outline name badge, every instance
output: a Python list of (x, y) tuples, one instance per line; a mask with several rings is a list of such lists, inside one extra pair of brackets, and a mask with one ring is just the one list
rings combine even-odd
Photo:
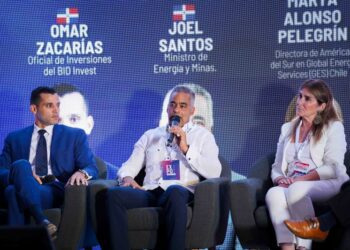
[(309, 164), (301, 162), (296, 161), (295, 164), (295, 168), (293, 172), (293, 176), (299, 176), (306, 175), (309, 171)]
[(180, 180), (180, 171), (179, 160), (165, 160), (161, 162), (162, 172), (163, 180)]

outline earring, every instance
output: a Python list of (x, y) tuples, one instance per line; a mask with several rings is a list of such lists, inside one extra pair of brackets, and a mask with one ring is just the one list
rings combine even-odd
[(319, 125), (322, 121), (321, 111), (317, 111), (316, 117), (314, 118), (313, 123), (315, 125)]

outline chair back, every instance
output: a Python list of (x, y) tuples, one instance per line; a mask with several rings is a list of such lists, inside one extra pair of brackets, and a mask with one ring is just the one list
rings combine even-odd
[(222, 168), (221, 172), (220, 177), (224, 177), (229, 179), (230, 180), (231, 180), (232, 172), (231, 168), (229, 164), (223, 157), (219, 155), (219, 160), (221, 164)]
[(347, 173), (350, 177), (350, 150), (347, 150), (344, 157), (344, 166), (345, 164), (347, 171)]
[(98, 171), (98, 178), (101, 179), (106, 179), (107, 177), (107, 167), (104, 161), (100, 158), (96, 156), (94, 157), (95, 159)]
[(275, 154), (274, 152), (266, 155), (257, 160), (253, 165), (248, 174), (248, 178), (256, 178), (266, 180), (270, 179), (271, 169), (272, 164), (274, 163), (275, 158)]

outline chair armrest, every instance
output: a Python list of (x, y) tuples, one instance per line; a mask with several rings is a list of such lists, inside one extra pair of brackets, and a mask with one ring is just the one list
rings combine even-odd
[[(226, 232), (228, 217), (229, 206), (228, 201), (228, 194), (229, 180), (226, 178), (213, 178), (202, 181), (195, 187), (194, 197), (193, 214), (191, 223), (188, 229), (186, 239), (191, 242), (190, 243), (191, 248), (205, 248), (208, 246), (213, 246), (223, 240)], [(186, 243), (188, 246), (189, 242)]]
[(93, 180), (89, 182), (88, 193), (88, 202), (89, 210), (91, 217), (92, 224), (95, 231), (97, 230), (96, 207), (97, 203), (101, 202), (99, 198), (103, 192), (105, 192), (108, 188), (119, 185), (117, 184), (119, 183), (115, 180), (107, 180), (99, 179), (97, 180)]
[(74, 185), (69, 185), (65, 187), (64, 202), (62, 215), (60, 224), (58, 230), (58, 236), (55, 242), (56, 249), (63, 250), (69, 249), (73, 250), (77, 249), (81, 237), (84, 230), (86, 213), (86, 205), (87, 186), (81, 185), (80, 186)]
[(249, 242), (253, 241), (259, 234), (259, 230), (256, 224), (254, 214), (255, 211), (259, 205), (264, 203), (265, 195), (268, 189), (269, 183), (261, 179), (253, 178), (247, 178), (249, 179), (238, 180), (231, 183), (230, 188), (230, 202), (232, 218), (235, 229), (242, 245), (243, 246)]

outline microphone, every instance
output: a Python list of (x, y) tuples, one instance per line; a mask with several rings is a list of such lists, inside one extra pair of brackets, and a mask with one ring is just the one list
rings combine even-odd
[[(179, 125), (180, 121), (180, 117), (176, 115), (174, 117), (173, 115), (170, 119), (170, 127)], [(174, 139), (174, 135), (175, 137), (174, 133), (170, 133), (169, 138), (167, 140), (167, 146), (169, 146), (172, 142)]]

